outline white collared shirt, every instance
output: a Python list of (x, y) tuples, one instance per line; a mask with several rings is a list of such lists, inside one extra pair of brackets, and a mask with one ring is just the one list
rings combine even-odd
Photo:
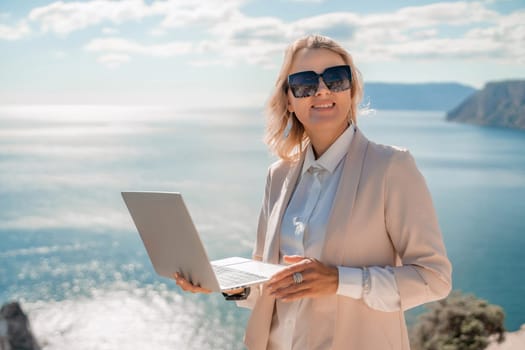
[[(316, 160), (311, 144), (307, 147), (304, 163), (294, 192), (284, 214), (281, 226), (280, 247), (280, 263), (283, 263), (283, 255), (298, 255), (320, 259), (326, 234), (326, 228), (341, 176), (346, 156), (356, 129), (350, 125), (320, 158)], [(367, 293), (363, 293), (363, 273), (361, 268), (338, 266), (339, 276), (338, 295), (359, 299), (363, 298), (364, 302), (371, 308), (382, 311), (396, 311), (400, 309), (400, 298), (392, 267), (369, 267), (371, 287)], [(270, 333), (269, 349), (306, 349), (310, 347), (316, 348), (316, 344), (307, 344), (304, 334), (308, 334), (310, 324), (306, 322), (296, 323), (296, 320), (307, 320), (310, 306), (310, 299), (306, 298), (293, 302), (287, 303), (277, 300)], [(332, 329), (335, 321), (333, 317), (328, 316), (322, 326)], [(335, 315), (336, 302), (331, 306), (335, 310), (327, 310), (326, 315)], [(321, 339), (319, 344), (327, 344), (328, 339)], [(331, 333), (327, 332), (327, 337), (331, 337)]]

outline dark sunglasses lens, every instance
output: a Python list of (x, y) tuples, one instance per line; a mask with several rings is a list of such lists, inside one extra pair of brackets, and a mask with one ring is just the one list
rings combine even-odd
[[(319, 75), (312, 71), (308, 71), (291, 74), (288, 78), (288, 83), (294, 96), (298, 98), (314, 96), (318, 90), (319, 84)], [(351, 72), (349, 66), (343, 65), (345, 66), (337, 66), (328, 68), (320, 75), (328, 89), (333, 92), (340, 92), (351, 88)]]
[(340, 92), (349, 89), (351, 84), (350, 83), (351, 78), (350, 73), (348, 66), (340, 66), (336, 67), (327, 68), (323, 74), (323, 79), (327, 87), (333, 92)]
[(289, 76), (288, 82), (293, 94), (297, 98), (306, 97), (315, 95), (318, 88), (319, 80), (318, 76), (313, 72), (300, 72)]

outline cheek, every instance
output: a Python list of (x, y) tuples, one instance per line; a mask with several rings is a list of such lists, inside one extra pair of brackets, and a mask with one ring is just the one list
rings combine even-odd
[(350, 111), (352, 102), (350, 95), (349, 95), (347, 96), (346, 96), (342, 99), (339, 102), (339, 103), (343, 110), (348, 111), (346, 112)]
[(310, 108), (310, 105), (307, 103), (303, 103), (306, 101), (294, 101), (289, 104), (289, 111), (295, 113), (295, 115), (299, 121), (303, 122), (304, 119), (308, 117)]

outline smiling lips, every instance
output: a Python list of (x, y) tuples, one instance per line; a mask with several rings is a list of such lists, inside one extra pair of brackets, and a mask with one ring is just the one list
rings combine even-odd
[(331, 103), (327, 103), (315, 105), (312, 105), (311, 108), (318, 110), (329, 109), (335, 106), (335, 103), (333, 102)]

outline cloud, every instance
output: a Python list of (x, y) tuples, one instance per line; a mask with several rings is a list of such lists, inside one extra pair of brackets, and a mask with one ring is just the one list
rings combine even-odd
[(310, 33), (319, 33), (331, 30), (333, 28), (351, 28), (355, 29), (359, 26), (360, 16), (357, 14), (349, 12), (335, 12), (303, 18), (290, 23), (291, 33), (295, 36), (301, 36)]
[(174, 28), (197, 24), (206, 26), (217, 23), (239, 12), (239, 7), (246, 1), (242, 0), (223, 0), (219, 2), (206, 0), (196, 0), (192, 1), (176, 0), (154, 1), (149, 5), (143, 0), (123, 0), (119, 1), (99, 0), (94, 0), (83, 2), (54, 2), (48, 5), (33, 9), (29, 14), (28, 19), (38, 24), (43, 32), (52, 32), (63, 35), (92, 26), (107, 22), (117, 25), (129, 21), (139, 21), (148, 17), (159, 16), (163, 19), (158, 26), (164, 28)]
[[(278, 57), (282, 57), (283, 50), (290, 41), (309, 33), (318, 33), (330, 36), (358, 55), (360, 59), (369, 61), (439, 59), (446, 58), (495, 60), (501, 62), (523, 62), (525, 55), (525, 11), (518, 11), (508, 14), (498, 13), (490, 8), (490, 1), (475, 1), (439, 2), (427, 5), (403, 7), (396, 11), (364, 14), (342, 11), (309, 16), (288, 22), (281, 16), (254, 16), (243, 13), (243, 6), (248, 0), (197, 0), (189, 2), (184, 0), (171, 0), (147, 2), (143, 0), (125, 0), (119, 1), (93, 0), (84, 2), (56, 2), (32, 10), (27, 18), (14, 27), (0, 26), (0, 39), (17, 40), (30, 32), (27, 21), (35, 24), (45, 33), (67, 34), (90, 27), (111, 23), (110, 27), (102, 27), (102, 33), (112, 37), (91, 39), (84, 47), (86, 51), (99, 53), (98, 62), (109, 67), (116, 67), (131, 60), (136, 55), (163, 57), (192, 54), (191, 65), (231, 65), (243, 63), (273, 68)], [(129, 40), (118, 26), (123, 23), (144, 21), (152, 26), (144, 31), (151, 34), (149, 38)], [(149, 41), (154, 37), (167, 37), (172, 34), (189, 35), (191, 42), (175, 41), (153, 44)]]
[(0, 23), (0, 40), (7, 40), (12, 41), (21, 39), (27, 36), (32, 32), (25, 20), (21, 20), (16, 25), (12, 26), (5, 25)]
[[(487, 59), (501, 61), (523, 61), (524, 23), (524, 12), (517, 12), (507, 15), (502, 15), (485, 7), (482, 3), (454, 2), (456, 3), (442, 3), (413, 7), (406, 7), (392, 13), (377, 13), (366, 15), (359, 15), (349, 12), (336, 12), (305, 18), (288, 24), (291, 33), (302, 35), (308, 33), (319, 33), (330, 36), (339, 41), (351, 51), (355, 51), (360, 60), (375, 61), (417, 59), (431, 60), (448, 58), (457, 59)], [(460, 34), (448, 34), (454, 32)]]
[(458, 39), (446, 39), (435, 38), (416, 41), (410, 41), (402, 43), (397, 43), (393, 45), (385, 47), (384, 54), (399, 58), (409, 58), (436, 59), (436, 55), (439, 59), (448, 58), (462, 58), (466, 59), (481, 58), (500, 58), (503, 48), (503, 44), (499, 44), (492, 41), (482, 40), (467, 40), (462, 38)]
[(155, 37), (159, 37), (164, 36), (168, 33), (167, 32), (164, 28), (156, 27), (158, 28), (153, 28), (150, 32), (151, 35)]
[(107, 35), (113, 36), (119, 34), (119, 30), (117, 28), (111, 27), (105, 27), (103, 28), (102, 29), (102, 34)]
[[(231, 65), (239, 63), (247, 63), (269, 68), (273, 67), (273, 62), (276, 56), (280, 55), (288, 42), (290, 41), (291, 35), (289, 28), (282, 20), (271, 17), (260, 17), (254, 18), (239, 14), (227, 21), (221, 22), (210, 29), (211, 39), (201, 41), (195, 48), (196, 52), (206, 57), (203, 61), (214, 62), (221, 61), (227, 65)], [(212, 61), (208, 57), (213, 57)]]
[(138, 43), (134, 41), (115, 37), (111, 38), (100, 38), (91, 40), (84, 48), (85, 50), (93, 52), (103, 52), (126, 53), (130, 53), (146, 55), (158, 57), (170, 57), (189, 53), (191, 50), (192, 44), (187, 42), (171, 42), (162, 44), (146, 45)]
[[(492, 21), (497, 20), (500, 16), (497, 12), (487, 9), (482, 3), (476, 2), (442, 2), (422, 6), (406, 7), (394, 12), (392, 16), (388, 16), (387, 20), (381, 19), (382, 24), (388, 24), (388, 19), (392, 20), (391, 24), (398, 24), (405, 28), (410, 27), (425, 27), (443, 25), (461, 25), (475, 23)], [(376, 19), (376, 16), (372, 15), (368, 19)]]
[[(211, 28), (210, 33), (218, 39), (200, 43), (215, 57), (221, 57), (225, 64), (241, 61), (248, 63), (271, 67), (276, 57), (280, 56), (288, 43), (301, 36), (311, 33), (318, 33), (332, 37), (352, 51), (356, 48), (360, 59), (369, 61), (404, 60), (408, 58), (430, 60), (447, 58), (458, 59), (484, 59), (513, 61), (522, 60), (523, 42), (522, 31), (525, 16), (520, 13), (502, 15), (488, 8), (481, 2), (445, 2), (421, 6), (405, 7), (393, 12), (362, 15), (351, 12), (336, 12), (306, 17), (294, 21), (286, 22), (276, 17), (250, 17), (239, 13), (226, 19)], [(197, 61), (199, 65), (207, 62), (217, 64), (218, 59)], [(463, 28), (473, 28), (468, 31)]]
[(468, 31), (465, 35), (465, 40), (472, 44), (481, 42), (493, 45), (500, 44), (500, 50), (497, 55), (502, 59), (515, 63), (525, 63), (525, 10), (521, 10), (510, 14), (504, 17), (494, 25), (483, 28), (474, 28)]
[(130, 61), (130, 59), (131, 59), (129, 55), (121, 54), (105, 54), (107, 55), (100, 56), (97, 61), (105, 65), (109, 68), (116, 68), (118, 67), (122, 64)]
[(82, 29), (105, 22), (110, 22), (115, 24), (119, 24), (131, 20), (139, 20), (145, 17), (153, 15), (152, 9), (141, 0), (125, 0), (119, 1), (93, 0), (85, 2), (67, 2), (58, 1), (46, 6), (35, 8), (29, 14), (28, 18), (32, 21), (38, 23), (43, 32), (52, 32), (63, 35)]
[(167, 1), (157, 1), (152, 4), (151, 9), (152, 13), (165, 16), (159, 26), (163, 28), (178, 28), (190, 25), (197, 25), (205, 28), (237, 17), (240, 13), (240, 6), (246, 2), (245, 0), (223, 0), (219, 1), (209, 0), (195, 0), (191, 1), (179, 0), (169, 0)]
[(111, 68), (115, 68), (124, 63), (131, 60), (130, 54), (136, 54), (154, 57), (170, 57), (187, 54), (192, 51), (192, 44), (188, 42), (170, 42), (162, 44), (156, 44), (148, 45), (125, 39), (115, 37), (111, 38), (99, 38), (91, 40), (84, 48), (88, 52), (100, 52), (104, 54), (98, 58), (99, 62)]

